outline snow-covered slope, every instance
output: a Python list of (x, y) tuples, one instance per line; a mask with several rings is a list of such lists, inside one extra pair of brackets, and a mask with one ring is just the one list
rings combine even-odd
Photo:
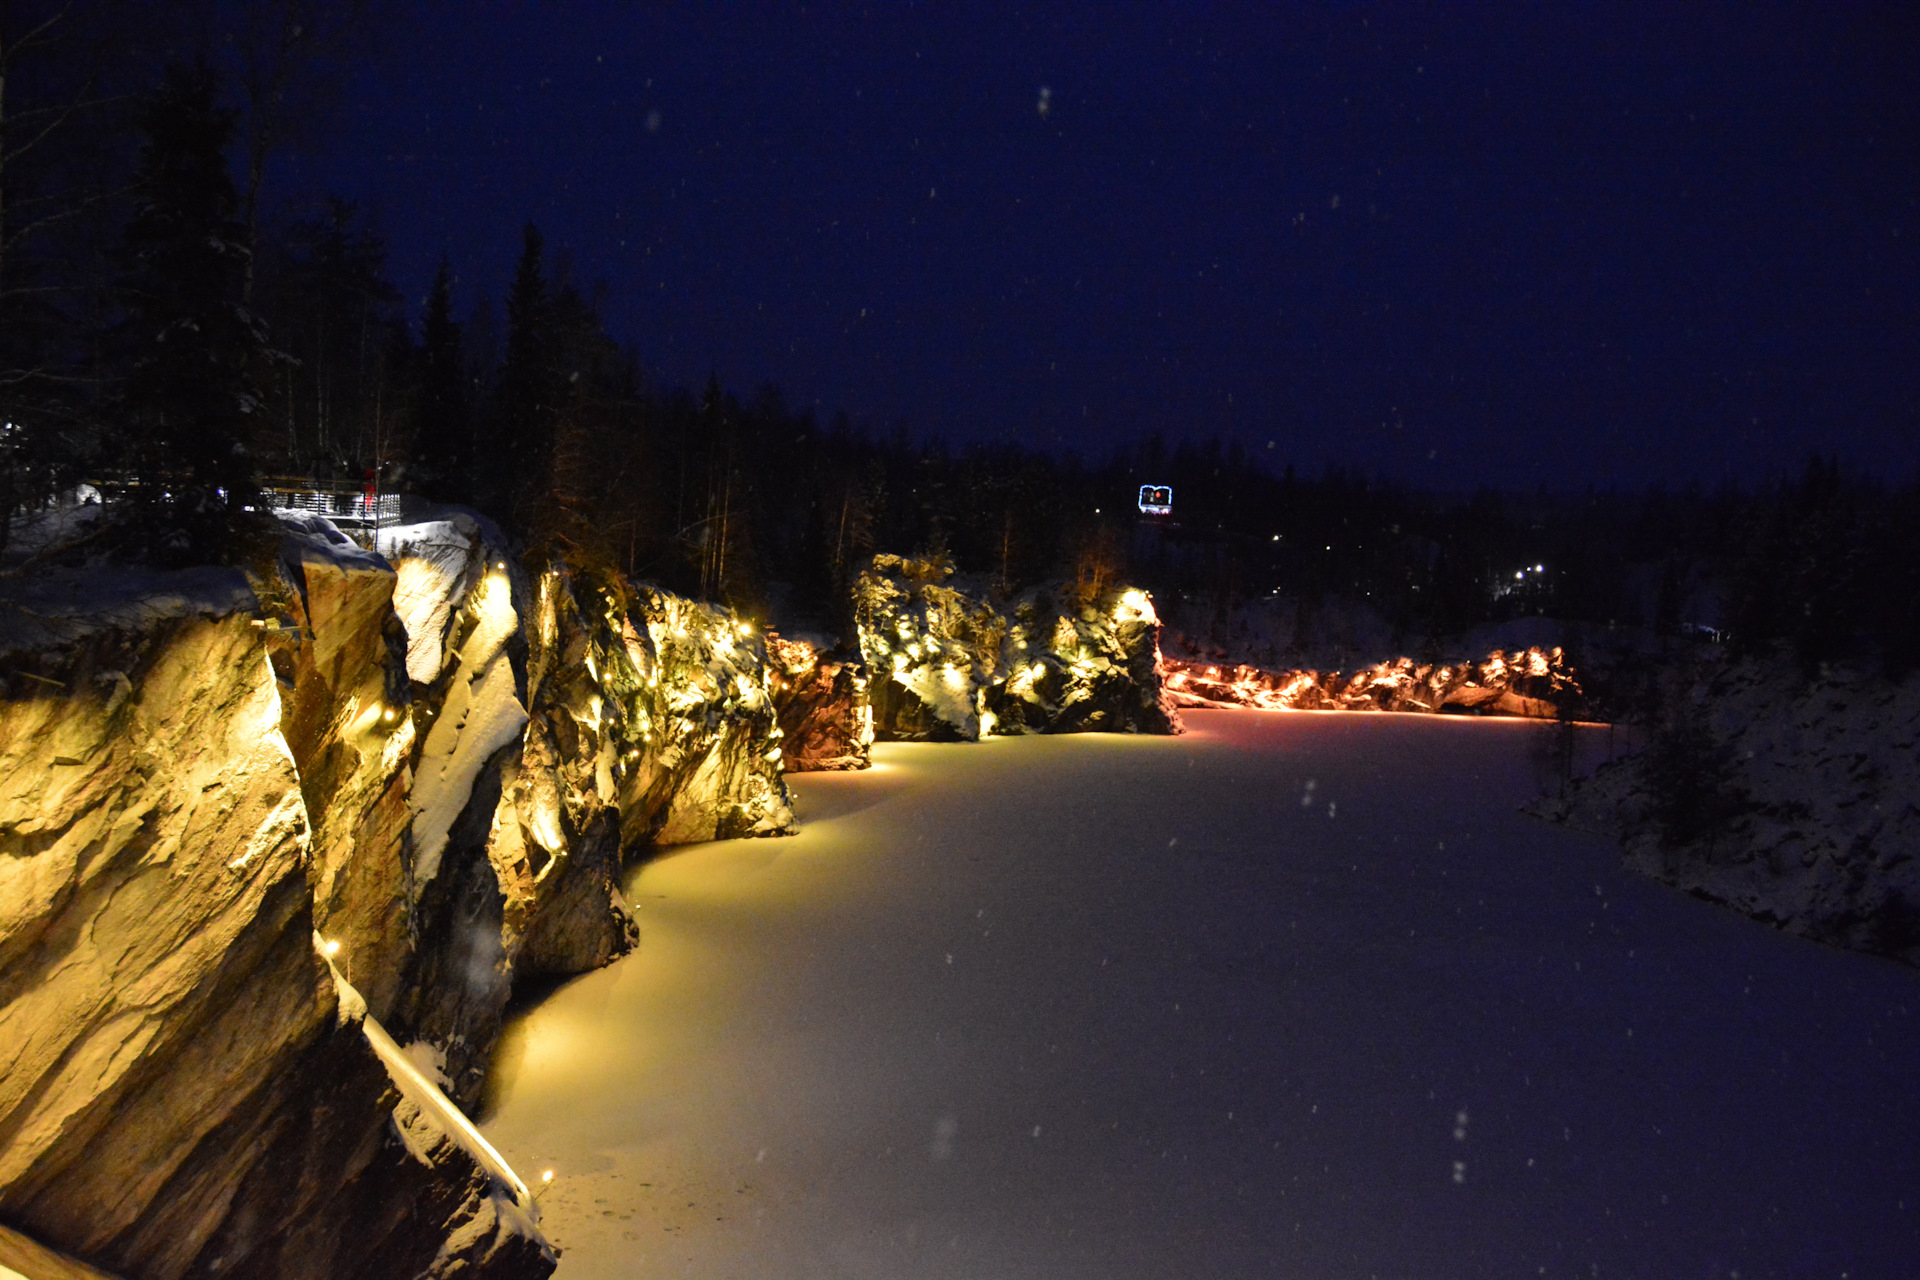
[(1920, 674), (1897, 683), (1837, 668), (1809, 681), (1784, 662), (1732, 661), (1716, 651), (1706, 651), (1698, 668), (1673, 691), (1668, 725), (1640, 755), (1603, 767), (1563, 798), (1534, 806), (1544, 817), (1620, 837), (1629, 865), (1662, 881), (1805, 936), (1920, 964)]

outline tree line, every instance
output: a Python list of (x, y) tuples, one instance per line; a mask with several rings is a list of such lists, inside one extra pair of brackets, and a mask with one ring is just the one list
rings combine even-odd
[[(325, 48), (332, 5), (246, 5), (248, 56), (159, 62), (151, 52), (184, 40), (166, 6), (26, 5), (0, 16), (0, 553), (18, 522), (85, 480), (110, 489), (109, 550), (171, 564), (231, 557), (257, 523), (262, 484), (275, 477), (360, 483), (478, 508), (515, 532), (532, 551), (828, 630), (841, 627), (849, 582), (876, 549), (947, 557), (998, 593), (1064, 575), (1085, 584), (1138, 580), (1195, 627), (1266, 598), (1365, 602), (1404, 646), (1529, 612), (1789, 651), (1803, 666), (1866, 657), (1902, 671), (1916, 664), (1920, 491), (1845, 476), (1829, 461), (1766, 491), (1422, 495), (1349, 471), (1301, 477), (1277, 455), (1224, 440), (1148, 441), (1090, 459), (1001, 444), (957, 449), (789, 406), (776, 388), (657, 387), (638, 353), (606, 329), (601, 291), (578, 280), (530, 223), (498, 318), (443, 260), (416, 316), (403, 306), (378, 235), (354, 206), (338, 199), (289, 217), (263, 215), (266, 160), (298, 102), (301, 48)], [(1133, 497), (1148, 482), (1174, 488), (1172, 517), (1142, 518)]]

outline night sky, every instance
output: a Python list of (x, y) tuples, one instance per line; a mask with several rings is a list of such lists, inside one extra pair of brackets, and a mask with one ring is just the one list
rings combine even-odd
[(1158, 431), (1171, 440), (1220, 434), (1311, 473), (1336, 464), (1420, 488), (1763, 481), (1830, 451), (1852, 470), (1904, 481), (1920, 466), (1920, 45), (1911, 6), (1860, 4), (1119, 4), (651, 5), (443, 1), (404, 4), (375, 30), (331, 121), (283, 156), (277, 178), (285, 201), (336, 191), (374, 213), (411, 304), (444, 251), (460, 276), (461, 307), (503, 294), (525, 220), (535, 221), (659, 385), (700, 385), (710, 369), (743, 397), (770, 381), (795, 405), (959, 442), (1008, 439), (1094, 454)]

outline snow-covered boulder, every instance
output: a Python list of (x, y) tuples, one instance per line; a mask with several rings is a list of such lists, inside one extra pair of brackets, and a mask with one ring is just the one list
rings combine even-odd
[(857, 770), (869, 767), (874, 730), (868, 676), (864, 664), (821, 653), (811, 641), (787, 640), (769, 631), (766, 638), (772, 692), (781, 739), (782, 763), (787, 772)]
[(1667, 720), (1642, 753), (1601, 767), (1591, 778), (1575, 782), (1566, 797), (1540, 801), (1532, 809), (1542, 817), (1620, 837), (1627, 865), (1657, 879), (1811, 939), (1920, 964), (1920, 672), (1900, 681), (1834, 668), (1809, 681), (1787, 662), (1730, 659), (1710, 650), (1669, 691)]
[(876, 737), (891, 739), (972, 740), (996, 734), (1093, 731), (1172, 733), (1180, 731), (1178, 717), (1162, 686), (1158, 620), (1146, 593), (1125, 587), (1080, 600), (1068, 586), (1035, 588), (997, 608), (982, 585), (958, 578), (947, 561), (877, 555), (855, 585), (855, 619), (861, 657), (874, 674), (871, 693)]

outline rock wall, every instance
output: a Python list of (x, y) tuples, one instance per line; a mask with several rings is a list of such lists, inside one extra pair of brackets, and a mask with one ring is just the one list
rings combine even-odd
[(526, 1190), (466, 1121), (516, 973), (572, 973), (617, 956), (636, 936), (617, 889), (623, 856), (640, 845), (790, 828), (763, 651), (730, 615), (624, 583), (585, 583), (558, 566), (530, 576), (479, 518), (452, 511), (439, 520), (388, 532), (373, 555), (312, 519), (291, 527), (277, 570), (253, 584), (236, 572), (92, 573), (9, 582), (0, 603), (0, 1185), (0, 1221), (91, 1265), (137, 1280), (198, 1276), (543, 1276), (555, 1263)]
[(1920, 965), (1920, 673), (1898, 682), (1835, 669), (1809, 682), (1787, 663), (1733, 661), (1714, 653), (1670, 691), (1668, 716), (1643, 753), (1604, 766), (1562, 796), (1532, 806), (1538, 816), (1621, 838), (1626, 864), (1663, 882), (1806, 937)]
[(1484, 661), (1452, 664), (1418, 664), (1405, 657), (1349, 673), (1302, 670), (1275, 671), (1170, 658), (1164, 660), (1167, 686), (1181, 706), (1227, 705), (1273, 710), (1322, 710), (1492, 714), (1554, 719), (1563, 714), (1577, 717), (1586, 711), (1581, 689), (1560, 648), (1495, 651)]
[[(0, 665), (6, 698), (0, 737), (0, 1125), (0, 1217), (42, 1241), (125, 1277), (452, 1274), (442, 1243), (459, 1235), (492, 1276), (546, 1275), (553, 1259), (526, 1212), (502, 1213), (493, 1178), (455, 1146), (412, 1160), (386, 1134), (399, 1091), (366, 1042), (364, 1004), (345, 1003), (314, 943), (314, 920), (329, 909), (343, 923), (383, 895), (353, 890), (361, 881), (321, 839), (358, 823), (315, 827), (286, 729), (301, 724), (302, 690), (285, 687), (269, 654), (276, 637), (240, 575), (207, 572), (169, 575), (98, 574), (34, 583), (0, 610)], [(390, 738), (353, 743), (316, 729), (307, 740), (329, 761), (312, 772), (345, 793), (361, 772), (355, 752), (383, 753)], [(329, 663), (326, 643), (307, 635), (309, 680)], [(384, 645), (369, 680), (384, 688)], [(375, 810), (384, 787), (360, 790)]]
[(783, 639), (771, 632), (767, 636), (771, 687), (783, 751), (783, 763), (788, 772), (860, 770), (869, 767), (874, 728), (869, 676), (863, 663), (820, 653), (811, 642)]
[(956, 578), (948, 562), (878, 555), (855, 583), (855, 617), (860, 655), (874, 676), (871, 692), (875, 736), (884, 739), (973, 740), (992, 735), (1089, 731), (1179, 733), (1178, 714), (1162, 683), (1158, 620), (1146, 593), (1128, 588), (1111, 589), (1082, 602), (1065, 585), (1032, 589), (997, 607), (981, 585)]

